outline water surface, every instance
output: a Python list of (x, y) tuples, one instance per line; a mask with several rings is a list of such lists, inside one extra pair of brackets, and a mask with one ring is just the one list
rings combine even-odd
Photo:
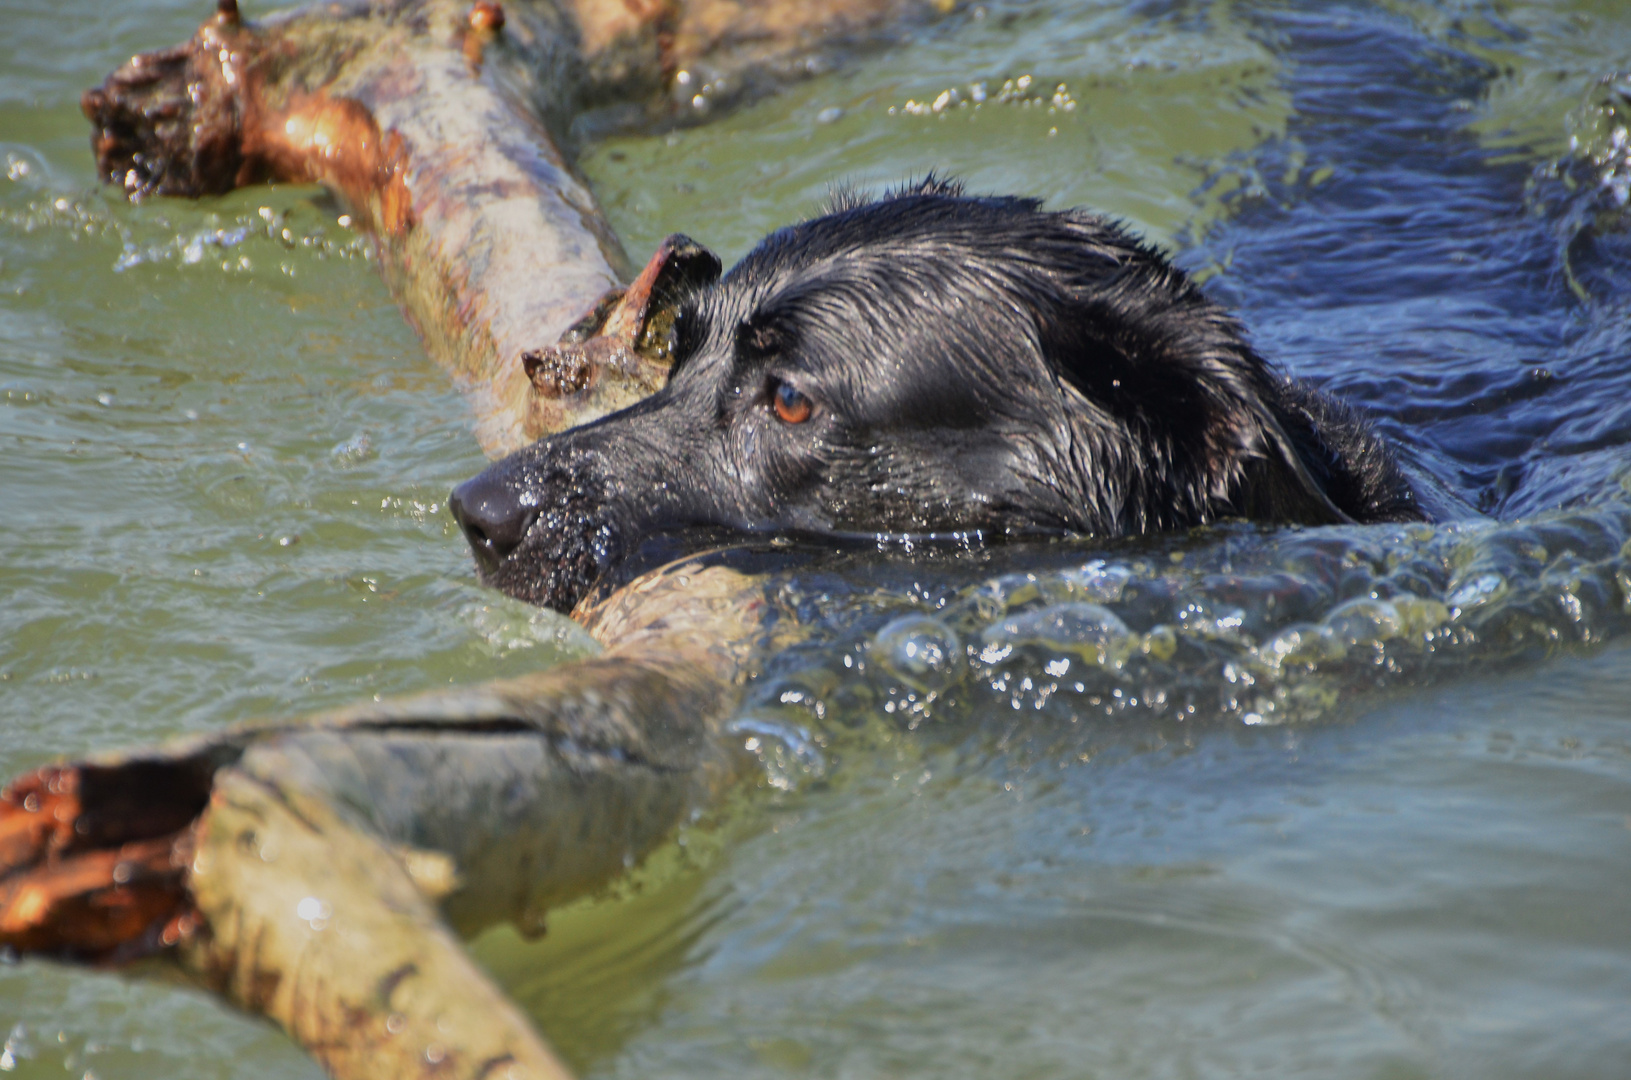
[[(540, 944), (497, 930), (474, 947), (588, 1075), (1617, 1077), (1630, 1059), (1631, 658), (1625, 642), (1631, 358), (1625, 204), (1631, 19), (1612, 3), (1034, 3), (970, 5), (916, 40), (696, 127), (587, 145), (582, 163), (635, 257), (681, 229), (735, 259), (768, 229), (813, 212), (834, 181), (873, 187), (938, 168), (986, 189), (1102, 208), (1164, 245), (1242, 315), (1267, 354), (1365, 406), (1439, 483), (1489, 518), (1435, 530), (1214, 530), (1156, 541), (891, 557), (842, 552), (785, 575), (777, 601), (812, 637), (762, 671), (737, 722), (765, 759), (762, 783), (683, 835), (615, 895), (561, 912)], [(335, 205), (312, 189), (253, 190), (210, 201), (127, 206), (96, 188), (76, 95), (132, 52), (185, 37), (203, 11), (169, 0), (102, 8), (74, 1), (48, 10), (9, 3), (0, 55), (0, 296), (0, 764), (7, 773), (65, 754), (538, 667), (590, 647), (569, 623), (480, 591), (441, 502), (481, 462), (465, 406), (404, 326)], [(0, 1071), (102, 1077), (317, 1076), (281, 1035), (189, 991), (31, 963), (0, 971)]]

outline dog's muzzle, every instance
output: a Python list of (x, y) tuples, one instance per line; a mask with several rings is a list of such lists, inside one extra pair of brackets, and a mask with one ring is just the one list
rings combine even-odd
[(457, 486), (448, 498), (448, 506), (483, 570), (493, 571), (523, 543), (539, 515), (536, 497), (485, 472)]
[(512, 462), (501, 462), (454, 489), (447, 504), (473, 551), (481, 582), (517, 599), (570, 613), (603, 573), (622, 556), (624, 531), (616, 527), (604, 480), (593, 475), (583, 461), (554, 461), (535, 468), (517, 468)]

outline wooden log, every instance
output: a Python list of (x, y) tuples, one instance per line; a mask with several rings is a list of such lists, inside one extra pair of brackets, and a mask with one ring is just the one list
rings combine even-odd
[(492, 456), (630, 404), (659, 386), (666, 368), (660, 357), (570, 383), (529, 379), (520, 357), (552, 345), (632, 269), (594, 199), (551, 138), (586, 104), (635, 100), (652, 119), (671, 109), (677, 79), (724, 98), (806, 68), (811, 55), (864, 42), (935, 8), (934, 0), (765, 0), (570, 0), (563, 8), (542, 0), (385, 0), (324, 4), (250, 23), (232, 0), (222, 0), (218, 11), (183, 45), (137, 56), (82, 98), (101, 175), (133, 196), (210, 194), (261, 181), (320, 182), (341, 197), (376, 240), (382, 275), (431, 352), (476, 400), (480, 444)]

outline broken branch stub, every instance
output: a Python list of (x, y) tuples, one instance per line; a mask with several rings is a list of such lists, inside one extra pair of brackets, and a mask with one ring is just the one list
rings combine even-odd
[[(375, 236), (383, 277), (434, 355), (470, 386), (479, 414), (478, 437), (489, 454), (508, 453), (538, 436), (594, 418), (588, 402), (535, 395), (518, 358), (540, 338), (551, 339), (619, 278), (626, 260), (592, 197), (546, 134), (550, 114), (568, 107), (582, 68), (569, 21), (548, 3), (510, 3), (501, 21), (489, 14), (472, 21), (470, 4), (453, 0), (389, 0), (303, 9), (254, 22), (219, 12), (185, 45), (137, 56), (83, 98), (101, 174), (134, 196), (211, 194), (266, 180), (323, 184), (348, 204), (358, 225)], [(474, 63), (467, 48), (474, 41), (482, 46)], [(630, 386), (626, 404), (643, 391)]]
[(654, 392), (665, 383), (671, 363), (671, 332), (678, 306), (688, 292), (718, 279), (722, 264), (714, 253), (681, 233), (668, 236), (644, 269), (628, 287), (609, 290), (552, 345), (522, 353), (522, 367), (537, 393), (546, 398), (576, 397), (612, 411), (596, 399), (609, 392), (615, 399), (625, 396), (631, 386), (644, 395)]

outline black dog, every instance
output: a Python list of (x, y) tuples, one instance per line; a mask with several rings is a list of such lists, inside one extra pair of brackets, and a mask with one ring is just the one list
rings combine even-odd
[(1043, 531), (1111, 536), (1179, 529), (1230, 517), (1303, 524), (1423, 520), (1425, 515), (1390, 452), (1351, 409), (1273, 370), (1247, 343), (1241, 325), (1159, 255), (1105, 219), (1081, 211), (1045, 212), (1034, 199), (966, 197), (956, 185), (933, 180), (871, 202), (844, 195), (826, 216), (772, 233), (723, 278), (706, 282), (682, 302), (675, 320), (672, 370), (666, 387), (633, 407), (529, 446), (457, 488), (449, 504), (476, 552), (483, 581), (515, 597), (567, 611), (649, 531), (703, 525), (759, 533), (1010, 535)]

